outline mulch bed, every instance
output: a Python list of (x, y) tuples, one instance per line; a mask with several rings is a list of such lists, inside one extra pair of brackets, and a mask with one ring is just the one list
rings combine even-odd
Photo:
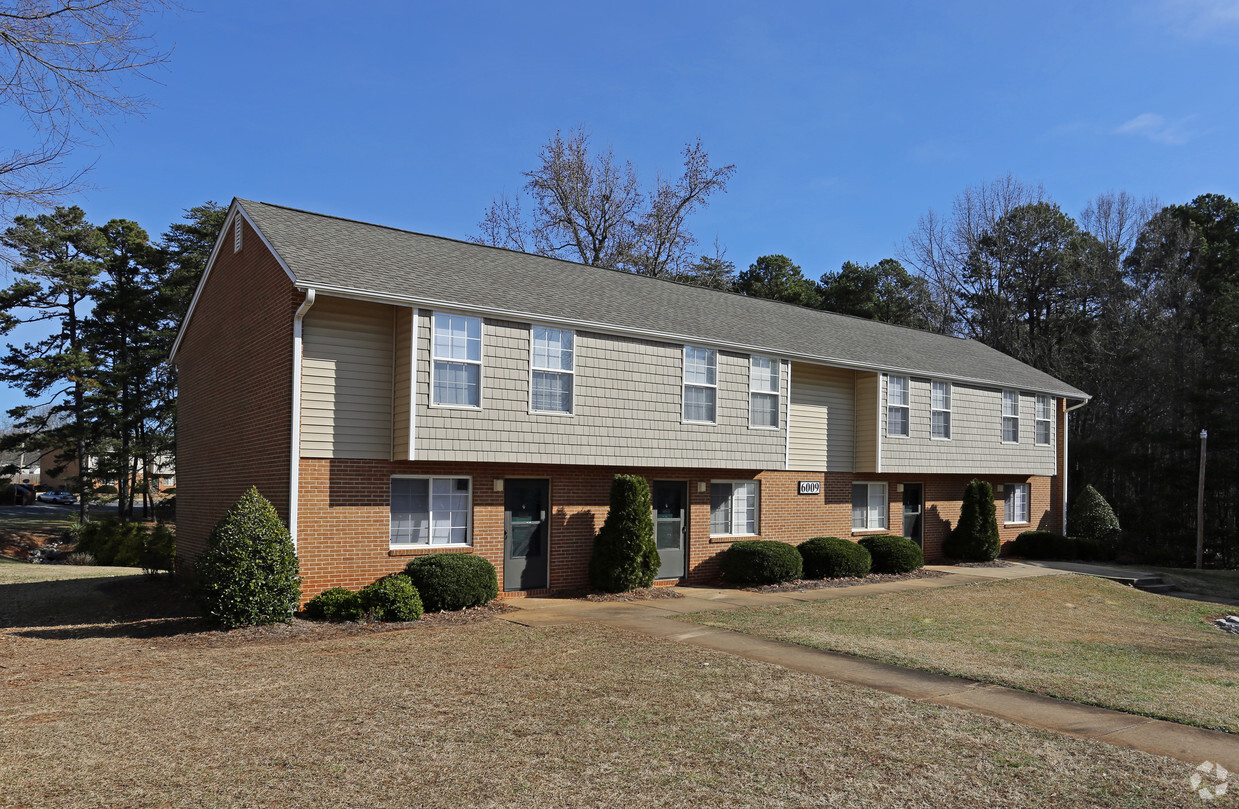
[(761, 586), (740, 588), (751, 592), (768, 593), (813, 590), (856, 586), (860, 585), (943, 577), (950, 574), (942, 572), (921, 569), (910, 573), (902, 574), (870, 574), (864, 577), (848, 577), (835, 579), (813, 580), (801, 580)]
[(979, 562), (956, 562), (953, 566), (957, 567), (980, 568), (1003, 568), (1015, 566), (1014, 563), (1000, 559), (991, 561)]
[(593, 602), (625, 602), (664, 599), (675, 598), (684, 598), (683, 594), (669, 587), (651, 587), (637, 589), (632, 591), (617, 593), (591, 593), (583, 597), (585, 600)]

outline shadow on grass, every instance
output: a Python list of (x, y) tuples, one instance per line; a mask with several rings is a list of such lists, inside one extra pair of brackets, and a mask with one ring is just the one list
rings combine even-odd
[(167, 576), (152, 577), (138, 575), (128, 576), (15, 583), (0, 585), (0, 628), (19, 629), (18, 636), (46, 639), (77, 639), (93, 637), (162, 637), (203, 631), (210, 628), (208, 622), (198, 616), (195, 606), (183, 587)]

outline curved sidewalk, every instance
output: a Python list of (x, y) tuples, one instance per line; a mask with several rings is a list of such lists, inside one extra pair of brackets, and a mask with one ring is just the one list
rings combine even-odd
[(508, 602), (520, 609), (503, 617), (526, 626), (549, 626), (580, 622), (598, 623), (672, 641), (699, 646), (925, 702), (969, 710), (1017, 723), (1179, 759), (1196, 765), (1209, 760), (1239, 772), (1239, 736), (1038, 695), (1016, 689), (891, 665), (871, 660), (674, 620), (678, 614), (774, 606), (1047, 575), (1065, 575), (1060, 571), (1022, 565), (1000, 568), (927, 567), (948, 574), (942, 577), (782, 593), (760, 593), (731, 589), (676, 587), (684, 597), (625, 602), (592, 602), (581, 599), (525, 599)]

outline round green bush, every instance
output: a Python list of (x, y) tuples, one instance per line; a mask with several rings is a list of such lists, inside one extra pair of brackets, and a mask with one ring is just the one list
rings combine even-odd
[(255, 487), (251, 487), (213, 528), (208, 538), (206, 551), (197, 558), (194, 565), (196, 593), (204, 614), (226, 628), (277, 623), (291, 619), (300, 597), (299, 565), (290, 535), (271, 503), (262, 496)]
[(323, 591), (308, 601), (304, 608), (305, 617), (315, 620), (342, 621), (349, 620), (358, 620), (363, 614), (362, 603), (359, 594), (342, 587), (336, 587)]
[(822, 579), (852, 577), (863, 577), (869, 574), (872, 562), (870, 553), (861, 545), (852, 541), (833, 537), (816, 537), (796, 546), (803, 559), (803, 576), (807, 579)]
[(744, 540), (732, 543), (720, 556), (720, 564), (723, 575), (727, 581), (737, 583), (770, 584), (794, 580), (801, 577), (803, 570), (802, 556), (795, 546), (783, 542), (767, 540)]
[(361, 610), (374, 621), (411, 621), (420, 619), (423, 613), (423, 605), (418, 592), (408, 577), (402, 573), (385, 577), (362, 589), (359, 594)]
[(863, 537), (858, 543), (870, 553), (872, 560), (872, 573), (900, 574), (914, 571), (924, 567), (924, 558), (922, 550), (916, 543), (906, 537), (884, 535)]
[(494, 566), (488, 560), (473, 554), (448, 553), (423, 556), (410, 561), (406, 567), (405, 573), (419, 594), (426, 612), (435, 612), (483, 605), (494, 599), (498, 593), (497, 575)]

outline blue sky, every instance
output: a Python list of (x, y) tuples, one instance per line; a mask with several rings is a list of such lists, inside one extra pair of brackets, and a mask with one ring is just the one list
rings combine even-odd
[(105, 140), (78, 156), (95, 162), (91, 189), (76, 200), (94, 222), (130, 217), (158, 235), (190, 205), (240, 196), (452, 237), (469, 237), (494, 194), (517, 191), (540, 146), (557, 128), (586, 127), (595, 142), (634, 162), (642, 178), (676, 174), (683, 143), (700, 136), (715, 162), (737, 165), (729, 190), (690, 222), (705, 252), (716, 237), (741, 269), (763, 254), (784, 252), (813, 279), (849, 260), (871, 262), (893, 255), (928, 208), (946, 211), (962, 188), (1008, 174), (1039, 184), (1073, 216), (1096, 194), (1114, 189), (1177, 203), (1209, 191), (1237, 197), (1239, 0), (1135, 0), (1131, 2), (746, 3), (740, 2), (625, 3), (271, 2), (197, 1), (197, 9), (152, 19), (151, 32), (174, 53), (153, 84), (138, 87), (154, 104), (145, 117), (114, 121)]

